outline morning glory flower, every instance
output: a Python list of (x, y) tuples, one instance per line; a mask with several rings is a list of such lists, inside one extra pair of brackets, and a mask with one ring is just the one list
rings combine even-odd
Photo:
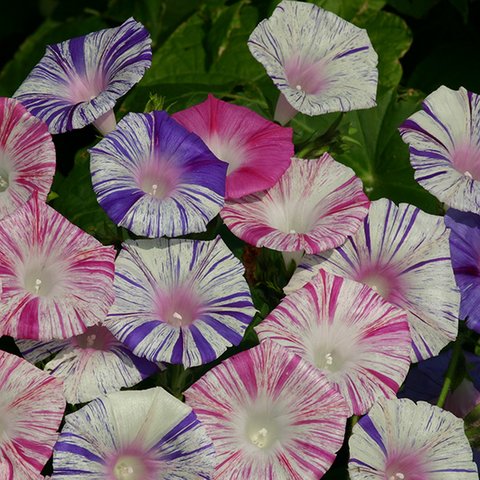
[(461, 297), (460, 312), (460, 318), (467, 320), (467, 326), (478, 333), (480, 333), (480, 312), (478, 307), (480, 300), (480, 215), (472, 213), (462, 212), (453, 209), (449, 209), (445, 217), (445, 223), (450, 229), (450, 248), (454, 273), (457, 284), (460, 290)]
[(260, 22), (250, 36), (248, 43), (251, 53), (265, 68), (268, 74), (281, 92), (274, 118), (283, 124), (289, 121), (298, 111), (310, 115), (318, 115), (330, 112), (347, 111), (372, 107), (376, 105), (375, 101), (378, 77), (377, 63), (378, 57), (372, 46), (366, 30), (357, 27), (332, 13), (309, 3), (296, 1), (282, 1), (274, 11), (271, 17)]
[(105, 246), (71, 223), (52, 208), (39, 200), (36, 194), (24, 206), (0, 222), (0, 279), (3, 289), (0, 305), (0, 334), (20, 338), (49, 341), (54, 338), (66, 338), (83, 333), (87, 327), (103, 321), (113, 300), (114, 248)]
[(62, 391), (62, 382), (35, 367), (19, 357), (0, 350), (0, 478), (7, 480), (25, 480), (37, 477), (50, 457), (55, 443), (58, 437), (57, 430), (61, 422), (66, 404)]
[(478, 480), (477, 468), (472, 459), (472, 450), (465, 435), (463, 422), (452, 414), (437, 407), (421, 401), (416, 404), (408, 399), (381, 400), (354, 426), (349, 442), (350, 453), (349, 472), (351, 480), (367, 480), (374, 479), (397, 480)]
[(218, 480), (242, 480), (249, 479), (282, 480), (318, 480), (334, 461), (337, 452), (343, 442), (347, 412), (345, 404), (337, 390), (322, 373), (296, 355), (270, 341), (266, 341), (255, 347), (229, 358), (209, 371), (185, 392), (186, 402), (191, 405), (212, 439), (216, 451), (217, 463), (214, 478)]
[(121, 120), (115, 130), (90, 150), (93, 188), (100, 204), (115, 223), (129, 229), (135, 234), (149, 237), (174, 236), (205, 231), (207, 223), (219, 212), (224, 203), (226, 163), (217, 159), (198, 136), (189, 132), (162, 110), (146, 114), (130, 113)]
[(217, 237), (214, 241), (170, 240), (165, 239), (126, 241), (116, 261), (115, 290), (115, 300), (105, 324), (119, 340), (129, 347), (136, 355), (145, 357), (154, 362), (182, 363), (187, 367), (199, 365), (215, 360), (230, 346), (239, 344), (255, 312), (241, 262), (231, 253), (221, 238)]
[(268, 190), (249, 195), (240, 199), (227, 201), (220, 214), (228, 228), (238, 237), (250, 244), (286, 252), (300, 251), (304, 250), (308, 253), (317, 253), (341, 245), (349, 235), (353, 235), (357, 231), (368, 212), (369, 200), (363, 192), (361, 180), (355, 176), (353, 170), (335, 161), (326, 152), (321, 158), (310, 160), (293, 158), (290, 167), (275, 185)]
[(324, 373), (329, 381), (337, 385), (349, 408), (349, 415), (366, 413), (378, 397), (393, 398), (404, 380), (410, 365), (409, 357), (411, 340), (406, 312), (385, 301), (369, 287), (353, 281), (332, 275), (321, 269), (311, 282), (289, 295), (255, 328), (261, 341), (271, 339), (292, 352), (299, 355)]
[(188, 130), (198, 135), (218, 158), (228, 163), (226, 186), (226, 198), (237, 198), (269, 188), (274, 185), (289, 166), (294, 152), (294, 147), (292, 141), (292, 129), (279, 126), (245, 107), (226, 103), (210, 95), (205, 102), (173, 114), (173, 118)]
[(456, 338), (458, 330), (458, 317), (460, 298), (453, 274), (449, 248), (449, 233), (444, 224), (443, 217), (428, 214), (409, 204), (402, 203), (398, 206), (386, 198), (371, 202), (370, 210), (361, 229), (337, 249), (314, 256), (305, 256), (285, 290), (290, 293), (308, 282), (319, 269), (364, 283), (375, 289), (386, 300), (407, 311), (412, 339), (411, 358), (413, 362), (437, 355), (443, 347)]
[(50, 133), (61, 133), (69, 130), (82, 128), (92, 122), (103, 133), (107, 133), (114, 129), (116, 124), (113, 109), (118, 99), (131, 89), (142, 77), (151, 64), (151, 40), (149, 34), (142, 24), (131, 18), (118, 27), (99, 31), (48, 46), (45, 54), (13, 96), (21, 101), (31, 113), (45, 122), (48, 126)]
[(85, 403), (106, 394), (125, 388), (131, 387), (158, 371), (157, 365), (143, 358), (137, 357), (124, 345), (117, 340), (106, 327), (98, 325), (87, 328), (84, 333), (65, 340), (55, 340), (48, 343), (28, 340), (17, 340), (16, 344), (24, 357), (31, 363), (37, 363), (45, 360), (54, 355), (43, 367), (44, 370), (61, 379), (64, 385), (64, 392), (67, 402), (72, 404)]
[(51, 186), (56, 165), (54, 144), (45, 124), (29, 113), (21, 103), (13, 99), (0, 97), (0, 219), (10, 214), (27, 202), (34, 190), (41, 200), (45, 200)]
[(87, 479), (124, 480), (185, 480), (210, 479), (215, 460), (212, 442), (191, 408), (162, 389), (158, 387), (149, 390), (116, 392), (95, 400), (76, 412), (66, 416), (65, 425), (55, 446), (53, 464), (55, 480), (83, 480)]
[(442, 86), (425, 98), (422, 110), (409, 117), (400, 128), (401, 137), (410, 146), (410, 160), (415, 172), (415, 179), (442, 202), (458, 210), (480, 213), (480, 96), (461, 88), (457, 91)]

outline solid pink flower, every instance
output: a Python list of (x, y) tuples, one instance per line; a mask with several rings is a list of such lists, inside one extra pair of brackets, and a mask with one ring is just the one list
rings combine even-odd
[(266, 119), (245, 107), (234, 105), (217, 99), (210, 94), (205, 102), (174, 114), (173, 118), (188, 130), (198, 135), (218, 158), (228, 163), (226, 186), (226, 198), (237, 198), (272, 187), (287, 169), (294, 153), (294, 147), (292, 141), (292, 129), (280, 126)]

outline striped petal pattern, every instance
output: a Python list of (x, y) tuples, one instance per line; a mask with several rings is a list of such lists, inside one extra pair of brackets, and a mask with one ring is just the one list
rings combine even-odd
[(116, 129), (90, 150), (93, 188), (100, 204), (116, 224), (127, 228), (136, 234), (149, 237), (174, 236), (205, 231), (207, 223), (219, 212), (224, 203), (225, 183), (227, 164), (217, 159), (198, 136), (189, 132), (162, 111), (155, 111), (149, 114), (129, 114), (120, 121)]
[(235, 258), (221, 239), (217, 238), (211, 242), (186, 240), (142, 240), (125, 242), (116, 262), (115, 293), (116, 298), (105, 324), (119, 340), (128, 346), (136, 355), (145, 357), (154, 362), (182, 363), (187, 367), (199, 365), (215, 360), (230, 346), (239, 344), (247, 327), (255, 312), (248, 287), (243, 275), (244, 269), (239, 260)]
[(407, 311), (412, 339), (411, 358), (413, 362), (434, 356), (457, 336), (460, 298), (453, 274), (449, 248), (449, 233), (445, 227), (443, 218), (428, 214), (411, 205), (402, 203), (398, 206), (385, 198), (372, 203), (362, 228), (343, 245), (332, 251), (315, 256), (305, 256), (285, 291), (292, 292), (308, 282), (321, 267), (331, 273), (364, 283), (372, 287), (388, 301)]
[(427, 96), (423, 104), (423, 110), (414, 114), (406, 120), (400, 128), (400, 132), (404, 141), (409, 145), (411, 163), (415, 171), (415, 179), (442, 202), (458, 210), (480, 213), (480, 96), (461, 88), (456, 92), (442, 85), (439, 89)]
[(0, 219), (10, 214), (27, 202), (33, 192), (36, 191), (41, 200), (45, 200), (49, 191), (55, 171), (56, 159), (54, 144), (45, 124), (30, 114), (21, 103), (13, 99), (1, 97), (0, 102)]
[(0, 223), (0, 278), (3, 288), (0, 306), (0, 334), (20, 338), (49, 341), (55, 338), (66, 338), (83, 333), (87, 327), (103, 321), (113, 300), (114, 248), (104, 246), (94, 238), (79, 229), (34, 195), (23, 207)]
[(117, 392), (93, 401), (81, 409), (67, 416), (65, 424), (55, 448), (53, 463), (54, 471), (53, 477), (57, 480), (183, 480), (210, 479), (214, 464), (214, 450), (210, 439), (192, 409), (159, 387), (148, 390)]
[(31, 113), (45, 122), (51, 133), (61, 133), (69, 130), (81, 128), (95, 121), (102, 131), (110, 131), (115, 125), (112, 110), (118, 98), (128, 92), (133, 85), (139, 82), (151, 64), (151, 39), (144, 26), (130, 17), (120, 27), (103, 30), (48, 46), (44, 56), (21, 85), (14, 95)]
[(380, 401), (373, 406), (370, 412), (355, 425), (349, 442), (350, 452), (349, 472), (351, 480), (384, 479), (393, 480), (412, 479), (445, 480), (478, 480), (477, 466), (472, 462), (472, 451), (465, 435), (463, 421), (448, 412), (424, 402), (415, 403), (407, 399)]
[(267, 341), (254, 348), (235, 355), (209, 371), (185, 392), (187, 404), (191, 405), (212, 438), (217, 457), (217, 465), (213, 479), (218, 480), (240, 480), (251, 479), (274, 480), (316, 480), (322, 476), (332, 463), (343, 441), (347, 411), (343, 399), (322, 373), (306, 362), (271, 341)]
[(65, 341), (52, 341), (47, 343), (27, 340), (20, 340), (16, 342), (22, 354), (28, 361), (35, 363), (55, 354), (55, 357), (44, 365), (44, 370), (61, 379), (64, 383), (64, 392), (67, 402), (73, 404), (88, 402), (103, 395), (133, 386), (158, 371), (157, 365), (145, 359), (137, 357), (124, 345), (114, 338), (107, 328), (103, 326), (88, 327), (85, 333)]
[(61, 422), (66, 404), (62, 391), (62, 385), (61, 381), (43, 372), (22, 359), (6, 352), (0, 351), (0, 479), (5, 480), (25, 480), (36, 478), (51, 455), (53, 448), (58, 436), (57, 430)]
[(321, 269), (311, 282), (285, 298), (273, 312), (255, 328), (261, 341), (270, 339), (305, 359), (323, 372), (331, 382), (337, 385), (349, 408), (349, 414), (361, 415), (368, 411), (378, 397), (394, 398), (408, 371), (411, 340), (406, 312), (385, 301), (369, 287), (353, 281), (329, 274)]
[(218, 158), (228, 163), (228, 167), (226, 183), (226, 198), (237, 198), (269, 188), (274, 185), (289, 166), (294, 152), (292, 137), (293, 132), (291, 128), (285, 128), (265, 119), (256, 113), (245, 107), (234, 105), (217, 99), (210, 94), (205, 102), (174, 114), (173, 118), (188, 130), (198, 135)]
[(349, 235), (353, 235), (358, 229), (368, 212), (369, 202), (362, 189), (362, 182), (351, 169), (335, 161), (326, 152), (321, 158), (312, 160), (293, 158), (291, 165), (279, 181), (270, 189), (235, 200), (228, 201), (221, 212), (224, 222), (233, 233), (244, 241), (253, 245), (288, 252), (304, 250), (308, 253), (318, 253), (342, 244)]
[[(249, 38), (248, 45), (253, 56), (263, 65), (282, 95), (280, 102), (284, 103), (283, 110), (289, 109), (311, 115), (317, 115), (338, 111), (344, 111), (374, 107), (378, 77), (377, 65), (378, 57), (372, 46), (366, 31), (357, 27), (334, 14), (309, 3), (283, 0), (277, 7), (271, 17), (260, 22)], [(278, 108), (275, 116), (281, 121)]]

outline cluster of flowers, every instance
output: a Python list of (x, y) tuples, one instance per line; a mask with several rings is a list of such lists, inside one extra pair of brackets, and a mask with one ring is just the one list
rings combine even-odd
[[(461, 418), (428, 403), (396, 398), (411, 363), (432, 358), (457, 337), (459, 312), (480, 333), (480, 313), (476, 312), (480, 247), (480, 119), (478, 96), (465, 91), (453, 92), (443, 87), (426, 99), (424, 109), (406, 121), (400, 131), (410, 150), (418, 181), (450, 206), (468, 212), (448, 211), (447, 222), (407, 204), (395, 205), (386, 198), (370, 203), (353, 171), (326, 154), (317, 159), (295, 159), (291, 129), (267, 120), (252, 111), (214, 98), (170, 116), (165, 112), (129, 113), (117, 124), (113, 110), (116, 100), (140, 80), (151, 62), (150, 38), (143, 26), (131, 18), (122, 25), (51, 46), (13, 97), (0, 99), (0, 334), (13, 336), (25, 359), (0, 351), (0, 479), (36, 480), (53, 450), (54, 479), (156, 480), (161, 479), (319, 479), (330, 467), (344, 440), (347, 417), (362, 414), (349, 439), (351, 479), (477, 479), (478, 475)], [(311, 115), (375, 106), (377, 56), (365, 31), (311, 4), (284, 0), (251, 34), (248, 46), (281, 91), (274, 118), (283, 125), (299, 111)], [(186, 404), (159, 388), (123, 392), (168, 364), (201, 365), (215, 360), (230, 346), (239, 344), (255, 312), (242, 266), (219, 237), (211, 241), (164, 239), (202, 231), (218, 213), (231, 231), (250, 245), (305, 255), (286, 289), (287, 297), (255, 328), (261, 343), (218, 364), (185, 392)], [(115, 261), (115, 248), (100, 244), (45, 203), (55, 170), (55, 153), (51, 136), (92, 123), (106, 136), (90, 150), (92, 183), (99, 203), (115, 223), (146, 239), (126, 240)], [(67, 416), (59, 437), (57, 432), (66, 405), (91, 402)], [(43, 371), (30, 364), (47, 360)]]

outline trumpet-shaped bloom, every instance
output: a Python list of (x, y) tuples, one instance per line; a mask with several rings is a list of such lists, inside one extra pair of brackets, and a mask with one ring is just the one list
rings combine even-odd
[(366, 30), (359, 28), (337, 16), (312, 4), (296, 1), (282, 1), (274, 11), (271, 17), (262, 21), (251, 34), (248, 43), (251, 53), (264, 67), (281, 93), (274, 117), (284, 124), (299, 111), (308, 115), (319, 115), (329, 112), (344, 111), (374, 107), (378, 77), (377, 65), (378, 57), (372, 46)]
[(415, 403), (407, 399), (383, 400), (374, 405), (369, 413), (355, 425), (349, 442), (350, 452), (349, 472), (351, 480), (478, 480), (477, 466), (472, 462), (472, 451), (465, 435), (463, 421), (448, 412), (424, 402)]
[(23, 356), (32, 363), (36, 363), (46, 359), (53, 354), (54, 358), (47, 362), (43, 369), (62, 380), (64, 384), (65, 399), (72, 404), (88, 402), (105, 394), (120, 390), (121, 388), (133, 386), (158, 371), (158, 367), (147, 360), (136, 356), (124, 345), (114, 338), (108, 329), (103, 326), (87, 327), (86, 332), (67, 340), (53, 341), (47, 343), (27, 340), (20, 340), (16, 342)]
[(100, 204), (115, 223), (127, 228), (136, 234), (150, 237), (175, 236), (205, 231), (207, 223), (219, 212), (224, 203), (226, 163), (217, 159), (198, 136), (189, 132), (161, 110), (147, 114), (129, 114), (120, 121), (116, 129), (90, 150), (93, 188)]
[(55, 171), (55, 150), (53, 142), (45, 124), (30, 114), (20, 102), (9, 98), (0, 98), (0, 219), (10, 214), (27, 202), (32, 193), (36, 191), (41, 200), (45, 200), (49, 191)]
[(332, 463), (343, 441), (347, 411), (345, 403), (335, 387), (329, 383), (324, 375), (298, 356), (270, 341), (266, 341), (256, 347), (233, 356), (211, 370), (185, 392), (186, 400), (193, 408), (211, 436), (216, 451), (217, 463), (214, 480), (240, 480), (251, 479), (274, 480), (316, 480), (322, 476)]
[(302, 357), (322, 371), (332, 383), (337, 385), (349, 408), (349, 414), (361, 415), (368, 411), (377, 398), (393, 398), (405, 378), (410, 364), (409, 354), (411, 340), (406, 312), (385, 301), (369, 287), (356, 282), (331, 275), (321, 269), (311, 282), (285, 298), (277, 308), (255, 328), (261, 341), (270, 339)]
[(93, 122), (102, 132), (107, 133), (115, 128), (115, 118), (112, 110), (117, 100), (142, 78), (145, 72), (151, 66), (151, 40), (147, 31), (140, 23), (130, 18), (119, 27), (103, 30), (48, 46), (44, 56), (21, 85), (14, 95), (31, 113), (45, 122), (51, 133), (61, 133), (69, 130), (81, 128)]
[(106, 247), (71, 223), (49, 206), (41, 202), (35, 194), (23, 207), (0, 223), (0, 278), (3, 288), (0, 306), (0, 334), (9, 335), (13, 337), (47, 341), (56, 338), (66, 338), (83, 333), (87, 327), (104, 320), (108, 310), (113, 301), (114, 247)]
[(460, 318), (467, 320), (467, 326), (478, 333), (480, 333), (480, 313), (478, 307), (480, 300), (480, 215), (458, 211), (453, 209), (449, 209), (445, 217), (445, 224), (451, 229), (450, 236), (450, 248), (454, 273), (456, 281), (461, 293)]
[(115, 293), (116, 298), (105, 324), (117, 338), (129, 347), (136, 355), (145, 357), (154, 362), (182, 363), (187, 367), (203, 364), (214, 360), (222, 354), (228, 346), (239, 344), (247, 327), (255, 312), (241, 262), (235, 258), (218, 236), (214, 241), (170, 240), (166, 239), (130, 241), (125, 242), (116, 262)]
[(63, 416), (66, 403), (62, 391), (62, 385), (61, 381), (36, 368), (23, 359), (0, 350), (0, 479), (5, 480), (29, 480), (38, 476), (50, 456), (58, 436), (57, 431)]
[(456, 338), (458, 327), (458, 317), (460, 298), (453, 274), (449, 249), (449, 233), (445, 227), (443, 218), (428, 214), (409, 204), (396, 205), (386, 198), (372, 203), (362, 228), (343, 245), (332, 251), (315, 256), (305, 256), (285, 291), (290, 293), (305, 284), (321, 267), (331, 273), (364, 283), (373, 288), (388, 301), (407, 311), (412, 339), (411, 361), (416, 361), (437, 355), (443, 347)]
[(403, 140), (410, 146), (410, 160), (415, 172), (415, 179), (442, 202), (458, 210), (480, 213), (480, 96), (461, 88), (457, 91), (442, 86), (427, 97), (423, 104), (423, 110), (414, 114), (405, 121), (400, 130)]
[(353, 235), (358, 229), (368, 212), (369, 201), (363, 192), (361, 180), (355, 176), (353, 170), (335, 161), (326, 153), (320, 159), (310, 160), (293, 158), (290, 167), (276, 184), (268, 190), (249, 195), (241, 199), (228, 201), (220, 214), (226, 225), (236, 236), (253, 245), (288, 252), (304, 250), (308, 253), (318, 253), (342, 244), (349, 235)]
[(190, 131), (198, 135), (218, 158), (228, 163), (226, 186), (226, 198), (237, 198), (269, 188), (274, 185), (289, 166), (294, 152), (292, 140), (292, 129), (283, 127), (267, 120), (247, 108), (227, 103), (209, 95), (207, 100), (203, 103), (174, 114), (173, 118)]
[(76, 412), (66, 416), (66, 422), (55, 448), (53, 463), (54, 471), (53, 477), (57, 480), (104, 480), (185, 480), (210, 479), (214, 464), (214, 450), (210, 439), (192, 409), (159, 387), (148, 390), (117, 392), (95, 400)]

